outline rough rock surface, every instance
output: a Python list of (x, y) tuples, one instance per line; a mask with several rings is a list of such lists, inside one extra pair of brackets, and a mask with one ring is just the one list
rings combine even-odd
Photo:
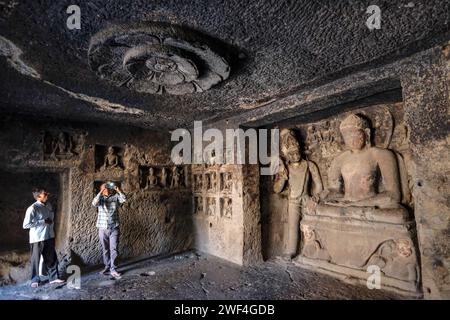
[[(440, 42), (448, 31), (449, 13), (447, 0), (425, 1), (378, 1), (382, 14), (382, 30), (369, 30), (365, 24), (370, 15), (366, 13), (367, 7), (373, 3), (362, 1), (343, 2), (330, 0), (312, 1), (216, 1), (204, 0), (193, 3), (184, 1), (166, 1), (158, 2), (117, 0), (113, 1), (97, 0), (80, 3), (82, 21), (81, 30), (69, 30), (66, 26), (68, 1), (18, 1), (8, 0), (0, 4), (0, 34), (23, 53), (19, 56), (0, 49), (1, 55), (8, 56), (22, 73), (17, 72), (5, 58), (0, 59), (0, 69), (3, 77), (9, 81), (0, 81), (1, 109), (30, 113), (37, 109), (49, 112), (58, 117), (69, 116), (79, 119), (117, 119), (142, 126), (178, 127), (192, 124), (193, 120), (231, 116), (259, 106), (297, 90), (310, 83), (337, 78), (348, 72), (375, 65), (422, 50)], [(229, 79), (201, 94), (165, 96), (133, 93), (126, 88), (118, 88), (100, 80), (88, 65), (88, 50), (92, 35), (113, 24), (127, 24), (146, 21), (167, 23), (192, 29), (211, 37), (224, 44), (226, 49), (221, 54), (230, 54), (231, 73)], [(135, 115), (138, 110), (143, 111), (142, 116)], [(121, 112), (113, 106), (123, 106)], [(2, 39), (0, 48), (6, 45)]]
[[(18, 214), (26, 208), (25, 198), (34, 181), (33, 175), (54, 187), (57, 205), (56, 238), (62, 264), (94, 265), (100, 262), (100, 250), (95, 227), (95, 209), (89, 204), (103, 180), (115, 180), (130, 198), (121, 209), (122, 237), (120, 248), (122, 258), (182, 251), (194, 247), (242, 265), (253, 264), (279, 254), (282, 236), (278, 226), (285, 222), (279, 214), (287, 210), (285, 198), (268, 196), (256, 166), (175, 166), (170, 160), (170, 129), (192, 126), (192, 120), (207, 120), (210, 128), (280, 127), (300, 129), (306, 156), (317, 162), (321, 174), (326, 177), (328, 158), (340, 150), (309, 149), (307, 126), (335, 118), (350, 110), (377, 110), (383, 105), (400, 111), (394, 115), (393, 149), (404, 155), (410, 198), (406, 204), (414, 217), (420, 268), (420, 289), (426, 298), (450, 298), (450, 244), (449, 122), (450, 88), (449, 29), (450, 13), (448, 0), (378, 1), (382, 16), (381, 30), (369, 30), (366, 25), (368, 1), (334, 1), (330, 0), (272, 1), (158, 1), (94, 0), (80, 3), (82, 23), (81, 30), (69, 30), (66, 26), (68, 1), (34, 0), (23, 1), (7, 0), (0, 3), (0, 111), (3, 117), (0, 126), (0, 185), (7, 191), (19, 191), (2, 203), (7, 210), (2, 219), (12, 226), (0, 225), (0, 249), (15, 250), (27, 242)], [(206, 80), (208, 91), (191, 93), (190, 83), (200, 76), (199, 69), (212, 70), (184, 50), (194, 43), (200, 47), (205, 43), (229, 65), (220, 78)], [(173, 26), (176, 45), (161, 50), (147, 47), (142, 40), (130, 36), (135, 25), (155, 25)], [(189, 184), (190, 172), (194, 171), (212, 186), (192, 190)], [(100, 37), (102, 54), (96, 57), (95, 39), (107, 29), (116, 34), (118, 26), (123, 29), (119, 37)], [(197, 36), (181, 50), (179, 39), (191, 32)], [(222, 190), (222, 176), (232, 174), (232, 189)], [(122, 86), (124, 70), (133, 75), (134, 86)], [(12, 258), (2, 263), (2, 274), (10, 275)], [(390, 135), (388, 126), (376, 129), (381, 140)], [(317, 295), (322, 298), (330, 287), (325, 283)], [(270, 279), (265, 278), (262, 293), (269, 292)], [(162, 94), (162, 86), (182, 95)], [(318, 278), (305, 278), (307, 290)], [(274, 267), (275, 278), (282, 276), (283, 270)], [(170, 290), (163, 285), (161, 291), (169, 298)], [(107, 69), (111, 60), (115, 61), (113, 70)], [(381, 127), (390, 121), (380, 117)], [(339, 282), (328, 282), (337, 287)]]
[(403, 297), (376, 290), (370, 290), (365, 287), (349, 285), (330, 277), (296, 267), (291, 264), (281, 260), (275, 260), (262, 264), (249, 267), (241, 267), (211, 256), (190, 253), (169, 257), (152, 258), (143, 262), (129, 263), (119, 270), (124, 272), (121, 280), (113, 280), (106, 276), (101, 276), (96, 272), (83, 273), (81, 284), (81, 289), (70, 289), (65, 286), (57, 286), (45, 285), (35, 290), (30, 288), (28, 284), (0, 288), (0, 299), (36, 300), (73, 299), (105, 300), (148, 299), (191, 299), (195, 300), (216, 299), (250, 300), (255, 299), (292, 299), (296, 300), (315, 299), (337, 299), (341, 300), (354, 299), (403, 299)]
[[(55, 228), (58, 251), (60, 255), (61, 267), (71, 263), (91, 265), (101, 262), (101, 253), (96, 226), (97, 212), (91, 203), (94, 196), (98, 193), (100, 184), (105, 181), (112, 180), (120, 184), (128, 200), (119, 210), (121, 232), (119, 252), (122, 258), (136, 257), (143, 255), (175, 252), (193, 248), (193, 224), (190, 218), (192, 209), (191, 199), (192, 194), (184, 179), (178, 186), (170, 187), (172, 176), (169, 172), (165, 186), (159, 185), (152, 188), (146, 188), (145, 172), (150, 167), (158, 168), (158, 176), (162, 168), (173, 169), (170, 159), (170, 145), (166, 136), (159, 133), (144, 130), (110, 126), (96, 126), (80, 123), (59, 123), (57, 127), (50, 122), (36, 122), (23, 120), (15, 122), (14, 117), (2, 120), (0, 132), (4, 152), (0, 155), (2, 187), (19, 191), (18, 196), (9, 198), (5, 205), (4, 220), (11, 222), (2, 242), (3, 249), (26, 248), (28, 243), (27, 231), (22, 229), (22, 223), (26, 208), (34, 202), (31, 192), (33, 186), (42, 186), (48, 188), (56, 195), (49, 200), (56, 209)], [(119, 167), (102, 169), (107, 150), (112, 145), (119, 160)], [(67, 147), (71, 143), (70, 154), (57, 152), (52, 154), (52, 146), (57, 145), (60, 131), (64, 133), (65, 141), (62, 145)], [(17, 178), (11, 180), (11, 174)], [(8, 243), (6, 239), (15, 241)], [(15, 237), (9, 235), (20, 235)]]

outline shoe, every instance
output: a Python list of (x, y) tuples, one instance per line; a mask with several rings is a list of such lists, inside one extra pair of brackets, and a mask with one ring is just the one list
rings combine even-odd
[(102, 275), (108, 275), (106, 274), (110, 273), (110, 269), (108, 268), (106, 268), (104, 269), (98, 273)]
[(116, 279), (121, 279), (121, 274), (115, 271), (112, 271), (111, 274), (112, 277)]
[(61, 279), (56, 279), (54, 280), (49, 282), (49, 284), (61, 284), (65, 283), (65, 281)]
[(31, 285), (32, 288), (38, 288), (39, 284), (38, 282), (32, 282)]

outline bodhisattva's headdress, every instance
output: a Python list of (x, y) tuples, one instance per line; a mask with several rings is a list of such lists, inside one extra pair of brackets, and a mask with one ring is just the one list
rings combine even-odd
[(298, 142), (293, 131), (290, 129), (283, 128), (280, 132), (281, 148), (281, 152), (285, 155), (293, 151), (298, 152), (300, 151), (300, 147)]

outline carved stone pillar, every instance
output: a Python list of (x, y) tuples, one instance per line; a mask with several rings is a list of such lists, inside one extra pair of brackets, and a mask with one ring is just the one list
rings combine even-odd
[(418, 238), (421, 255), (422, 283), (425, 298), (434, 298), (450, 299), (450, 252), (449, 248), (450, 204), (447, 197), (450, 193), (449, 131), (448, 120), (449, 111), (450, 63), (449, 55), (450, 51), (448, 43), (446, 47), (431, 50), (428, 58), (411, 65), (407, 71), (401, 77), (405, 107), (405, 116), (409, 131), (409, 140), (412, 151), (413, 170), (411, 185), (414, 199), (415, 217), (417, 222)]

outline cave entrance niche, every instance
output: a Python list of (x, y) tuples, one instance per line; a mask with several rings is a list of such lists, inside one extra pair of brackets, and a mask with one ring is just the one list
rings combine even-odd
[(53, 207), (55, 214), (55, 232), (57, 241), (56, 245), (57, 249), (61, 249), (66, 239), (69, 217), (67, 216), (69, 212), (66, 199), (68, 192), (64, 192), (64, 187), (68, 175), (64, 172), (49, 171), (45, 169), (38, 169), (31, 171), (7, 171), (2, 169), (0, 172), (0, 182), (1, 205), (0, 218), (2, 222), (0, 225), (0, 253), (19, 252), (29, 252), (29, 231), (23, 229), (23, 220), (25, 216), (26, 209), (35, 201), (32, 196), (32, 191), (33, 187), (40, 187), (47, 188), (50, 193), (49, 200)]

